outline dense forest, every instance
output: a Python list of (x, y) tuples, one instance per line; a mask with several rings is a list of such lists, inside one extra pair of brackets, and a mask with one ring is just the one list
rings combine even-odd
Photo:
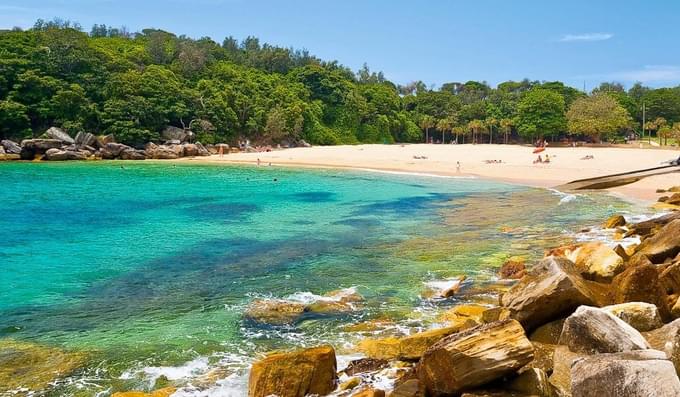
[(0, 138), (18, 139), (40, 135), (51, 126), (58, 126), (73, 134), (79, 131), (114, 135), (118, 141), (134, 145), (161, 139), (159, 133), (168, 125), (192, 129), (201, 143), (233, 142), (245, 138), (262, 143), (294, 142), (300, 139), (316, 144), (336, 144), (440, 141), (483, 142), (532, 141), (540, 137), (556, 139), (572, 135), (593, 140), (613, 140), (642, 131), (643, 103), (645, 107), (645, 130), (664, 138), (680, 136), (680, 87), (651, 89), (638, 83), (627, 90), (619, 83), (605, 83), (588, 94), (559, 82), (507, 81), (493, 88), (484, 82), (447, 83), (435, 89), (420, 81), (401, 86), (386, 80), (382, 73), (371, 72), (366, 65), (356, 73), (334, 61), (324, 61), (304, 51), (263, 44), (253, 36), (240, 41), (228, 36), (221, 44), (209, 38), (194, 39), (150, 28), (136, 33), (96, 24), (88, 34), (77, 24), (57, 19), (50, 21), (38, 20), (33, 28), (0, 31)]

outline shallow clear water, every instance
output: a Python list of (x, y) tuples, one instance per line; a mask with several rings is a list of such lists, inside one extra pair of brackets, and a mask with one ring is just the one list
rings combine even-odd
[[(599, 222), (611, 212), (632, 210), (630, 206), (605, 195), (566, 196), (559, 193), (479, 180), (324, 170), (299, 170), (270, 167), (230, 167), (161, 163), (101, 162), (48, 164), (0, 163), (0, 338), (12, 338), (87, 353), (87, 365), (49, 391), (50, 395), (108, 395), (111, 391), (150, 388), (161, 373), (182, 387), (215, 366), (224, 370), (218, 385), (185, 389), (180, 395), (243, 395), (244, 370), (253, 357), (270, 349), (330, 342), (341, 352), (351, 352), (350, 346), (362, 335), (342, 330), (347, 325), (375, 318), (391, 322), (395, 331), (408, 332), (430, 324), (437, 311), (456, 302), (421, 298), (426, 283), (466, 274), (475, 284), (493, 280), (494, 271), (509, 255), (541, 256), (545, 247), (563, 241), (565, 234)], [(353, 286), (367, 299), (364, 309), (342, 316), (310, 318), (292, 326), (264, 327), (242, 320), (243, 307), (257, 297), (302, 299)]]

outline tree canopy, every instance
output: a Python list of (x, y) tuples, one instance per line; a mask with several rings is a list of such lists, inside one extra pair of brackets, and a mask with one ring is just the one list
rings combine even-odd
[(601, 93), (597, 93), (589, 97), (585, 97), (575, 100), (567, 113), (568, 125), (568, 130), (573, 133), (578, 133), (586, 135), (598, 141), (603, 137), (610, 137), (614, 135), (618, 132), (631, 126), (632, 120), (626, 109), (618, 103), (616, 99), (606, 94)]

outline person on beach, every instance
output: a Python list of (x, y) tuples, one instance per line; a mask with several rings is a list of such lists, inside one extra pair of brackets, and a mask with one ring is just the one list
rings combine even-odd
[(535, 159), (533, 163), (535, 164), (539, 163), (543, 163), (543, 159), (542, 159), (541, 155), (538, 155), (538, 158), (536, 160)]
[(261, 162), (260, 158), (257, 158), (257, 166), (260, 166), (261, 164)]
[(546, 163), (550, 163), (550, 158), (548, 154), (547, 153), (544, 161)]
[(456, 169), (457, 173), (460, 173), (461, 165), (459, 161), (457, 161), (456, 165)]
[(219, 148), (219, 156), (222, 157), (223, 157), (224, 149), (222, 145), (220, 145)]

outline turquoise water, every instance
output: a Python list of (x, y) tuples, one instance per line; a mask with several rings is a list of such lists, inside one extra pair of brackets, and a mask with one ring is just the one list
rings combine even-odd
[[(255, 355), (272, 349), (331, 342), (341, 351), (346, 350), (361, 336), (342, 330), (345, 326), (372, 319), (389, 319), (395, 331), (423, 327), (439, 310), (456, 302), (422, 298), (426, 283), (464, 274), (479, 284), (493, 279), (494, 270), (510, 255), (541, 256), (546, 245), (564, 240), (564, 234), (598, 222), (612, 212), (629, 210), (630, 206), (604, 195), (573, 196), (479, 180), (324, 170), (299, 170), (270, 167), (228, 167), (162, 163), (98, 162), (46, 164), (22, 163), (0, 164), (0, 286), (0, 336), (88, 354), (84, 367), (46, 392), (50, 395), (109, 395), (112, 391), (150, 388), (158, 374), (164, 374), (187, 395), (242, 395), (245, 369)], [(243, 320), (243, 308), (255, 298), (304, 299), (341, 288), (355, 288), (367, 300), (361, 310), (339, 316), (311, 318), (290, 326), (262, 326)], [(225, 382), (201, 388), (185, 386), (212, 368), (221, 368)]]

